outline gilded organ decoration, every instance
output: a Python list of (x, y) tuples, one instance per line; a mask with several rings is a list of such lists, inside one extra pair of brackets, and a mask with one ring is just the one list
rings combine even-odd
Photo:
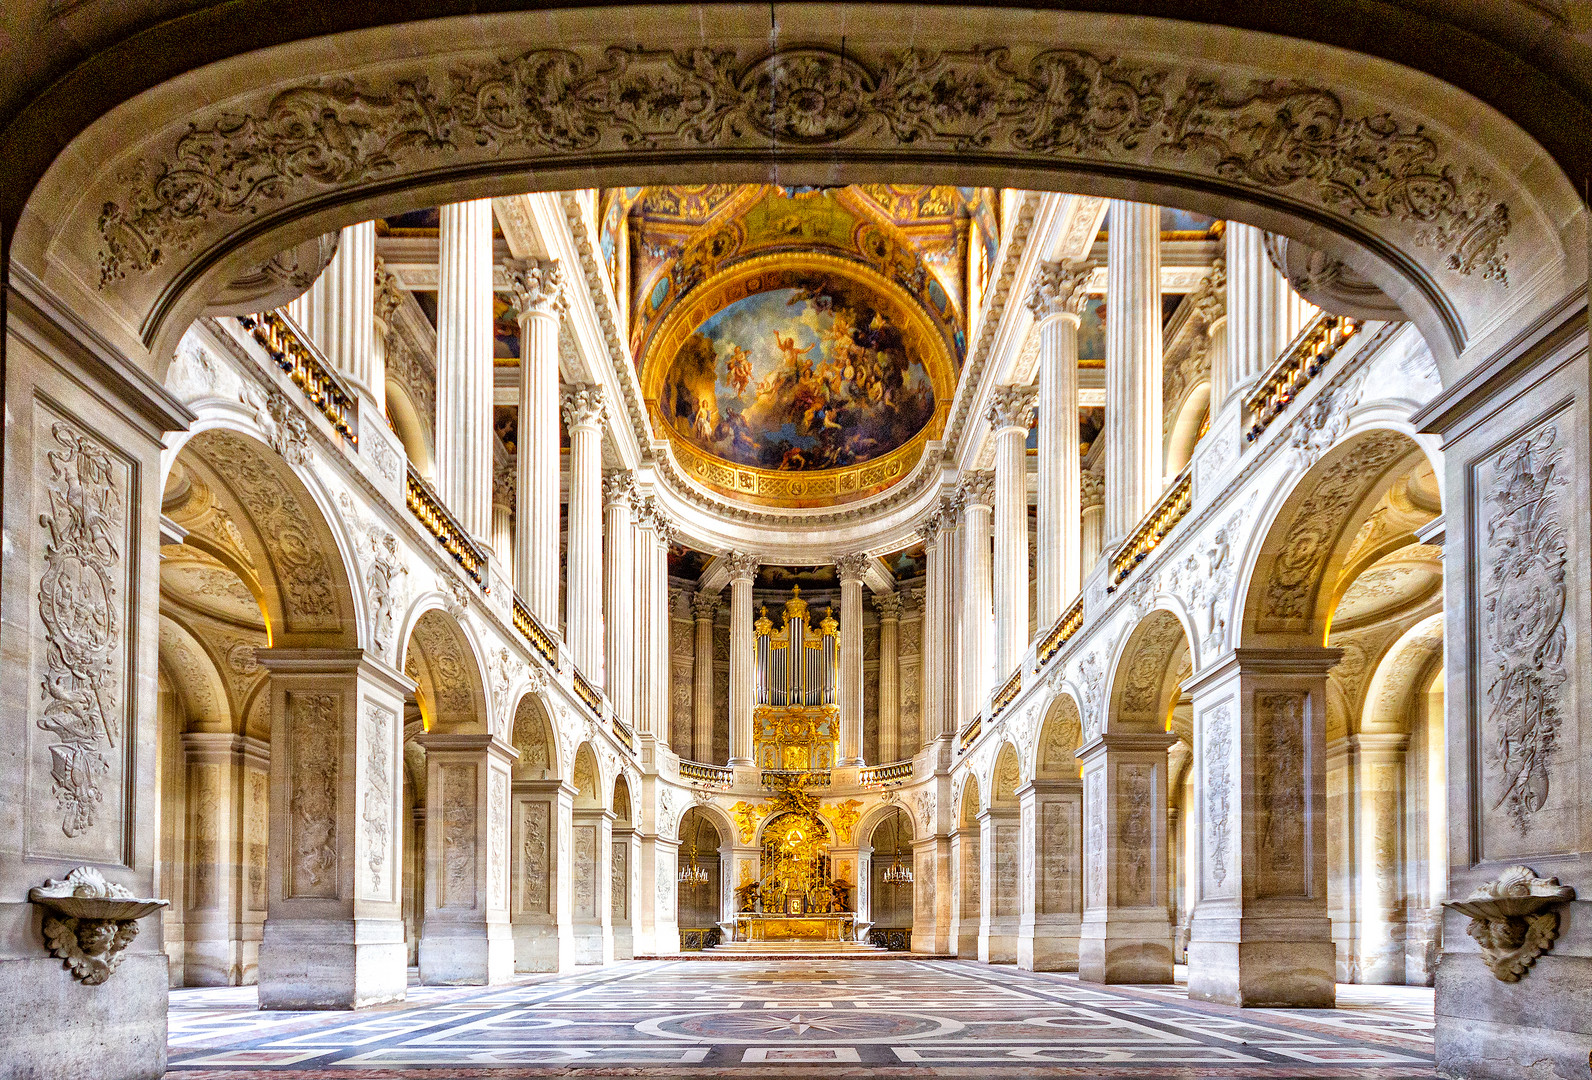
[(838, 687), (839, 627), (830, 612), (814, 627), (807, 603), (801, 599), (799, 586), (795, 586), (783, 612), (783, 626), (776, 632), (765, 607), (754, 628), (756, 650), (754, 716), (754, 755), (759, 768), (782, 770), (830, 769), (838, 759), (839, 723)]

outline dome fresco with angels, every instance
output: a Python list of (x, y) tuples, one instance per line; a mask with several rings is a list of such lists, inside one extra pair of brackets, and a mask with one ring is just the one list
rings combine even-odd
[(991, 193), (953, 188), (877, 186), (795, 192), (767, 185), (718, 185), (699, 188), (634, 189), (611, 197), (604, 209), (604, 248), (617, 291), (628, 299), (631, 342), (643, 359), (643, 388), (657, 433), (671, 440), (677, 462), (688, 477), (722, 493), (765, 505), (818, 506), (851, 501), (882, 491), (909, 474), (927, 441), (941, 435), (966, 343), (965, 305), (983, 295), (996, 232)]

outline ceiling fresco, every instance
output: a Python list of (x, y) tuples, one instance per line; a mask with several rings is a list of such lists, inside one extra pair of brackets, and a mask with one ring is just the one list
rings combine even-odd
[(966, 345), (967, 307), (980, 301), (999, 238), (994, 191), (923, 185), (879, 185), (797, 190), (770, 185), (701, 185), (605, 190), (600, 208), (602, 248), (617, 294), (625, 298), (633, 350), (641, 360), (643, 391), (660, 432), (670, 438), (685, 473), (708, 487), (763, 505), (816, 506), (852, 501), (882, 491), (911, 471), (927, 440), (939, 436)]

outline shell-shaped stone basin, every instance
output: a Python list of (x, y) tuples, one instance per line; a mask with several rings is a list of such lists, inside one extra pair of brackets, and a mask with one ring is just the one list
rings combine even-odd
[(139, 919), (169, 905), (169, 901), (160, 899), (77, 896), (52, 896), (37, 887), (30, 891), (30, 900), (52, 910), (65, 917), (98, 920), (126, 921)]

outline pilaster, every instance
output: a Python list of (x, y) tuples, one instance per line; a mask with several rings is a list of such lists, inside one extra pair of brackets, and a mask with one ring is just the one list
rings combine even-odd
[(1021, 815), (1021, 857), (1023, 861), (1021, 912), (1017, 941), (1017, 965), (1024, 970), (1077, 971), (1079, 966), (1079, 940), (1081, 928), (1083, 860), (1082, 841), (1082, 784), (1080, 780), (1040, 780), (1034, 780), (1018, 789)]
[(572, 809), (575, 790), (561, 780), (536, 781), (516, 780), (512, 786), (513, 897), (510, 910), (515, 972), (568, 972), (574, 968), (575, 956), (572, 873)]
[(1014, 963), (1017, 958), (1017, 944), (1020, 916), (1020, 824), (1018, 807), (988, 806), (978, 814), (981, 906), (978, 925), (977, 954), (979, 961), (987, 963)]

